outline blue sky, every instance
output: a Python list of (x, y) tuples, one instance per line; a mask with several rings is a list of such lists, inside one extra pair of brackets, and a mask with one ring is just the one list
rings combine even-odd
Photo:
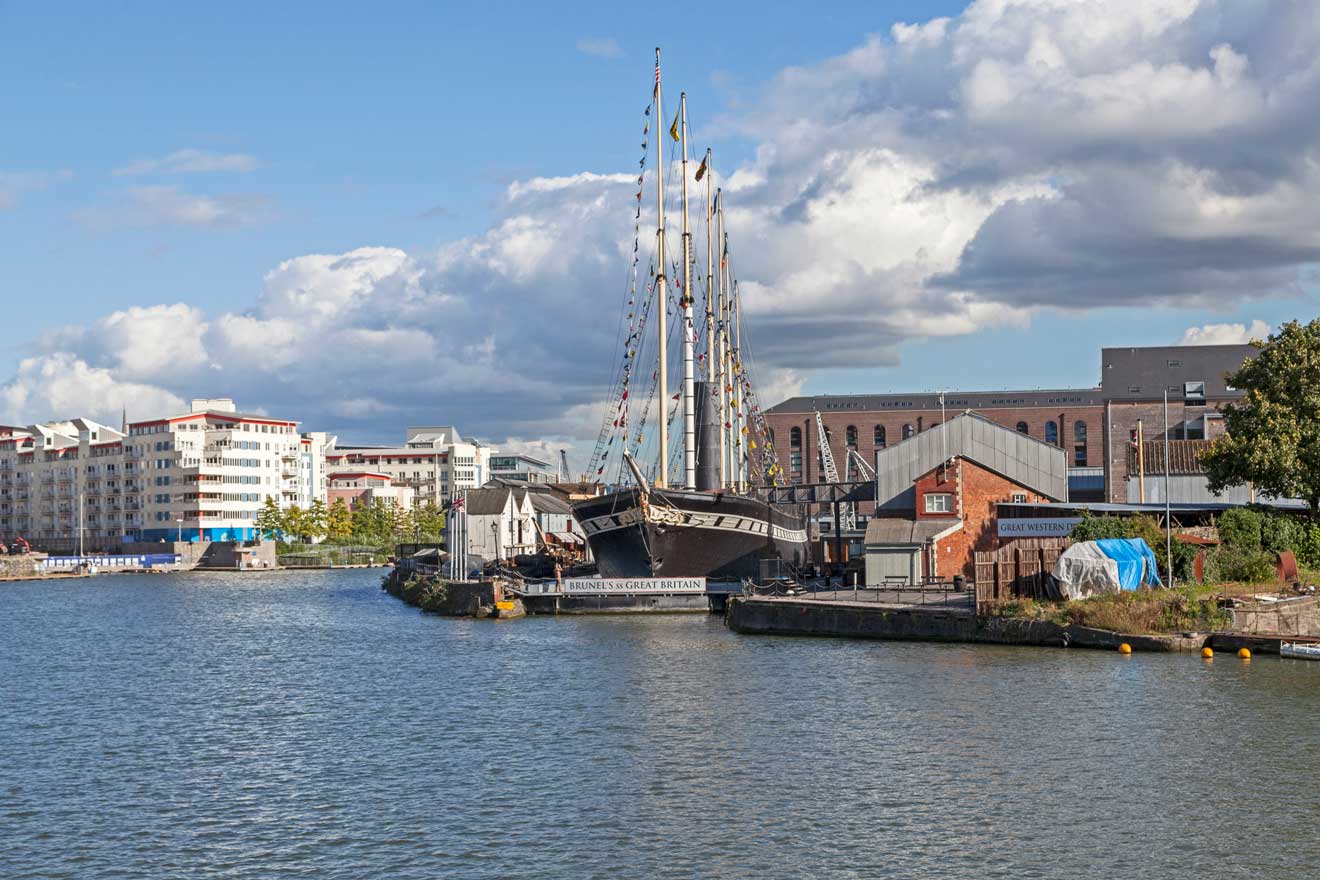
[[(266, 275), (286, 260), (374, 247), (396, 249), (417, 265), (420, 289), (464, 298), (469, 315), (487, 308), (503, 317), (498, 325), (424, 339), (443, 353), (487, 334), (492, 347), (541, 345), (517, 334), (547, 332), (543, 324), (515, 329), (528, 299), (544, 286), (477, 282), (480, 266), (431, 255), (498, 244), (498, 228), (512, 217), (547, 217), (565, 205), (510, 206), (513, 182), (630, 171), (654, 44), (664, 45), (667, 100), (689, 90), (695, 140), (712, 143), (725, 168), (770, 173), (770, 180), (745, 188), (749, 227), (836, 183), (840, 198), (818, 203), (818, 215), (862, 188), (820, 165), (788, 192), (793, 173), (837, 149), (885, 166), (874, 146), (921, 158), (925, 194), (990, 161), (1000, 185), (964, 237), (969, 256), (912, 281), (924, 244), (865, 268), (866, 293), (842, 289), (820, 300), (824, 329), (814, 338), (789, 340), (801, 315), (771, 314), (759, 334), (778, 340), (763, 363), (789, 371), (774, 387), (812, 392), (1084, 385), (1096, 382), (1100, 345), (1174, 343), (1192, 327), (1313, 317), (1312, 242), (1272, 245), (1268, 275), (1254, 253), (1199, 277), (1182, 266), (1125, 276), (1113, 268), (1152, 259), (1104, 231), (1134, 226), (1091, 198), (1114, 184), (1122, 159), (1096, 165), (1092, 156), (1119, 141), (1115, 156), (1165, 149), (1163, 161), (1228, 174), (1207, 151), (1190, 155), (1184, 145), (1221, 143), (1223, 127), (1146, 143), (1140, 129), (1100, 132), (1063, 152), (1053, 131), (1025, 145), (1008, 126), (967, 134), (985, 121), (983, 71), (966, 52), (1000, 50), (975, 39), (990, 13), (958, 3), (755, 3), (670, 10), (661, 25), (641, 6), (628, 15), (616, 4), (0, 4), (0, 285), (6, 320), (0, 323), (0, 415), (29, 422), (79, 402), (77, 395), (39, 393), (19, 375), (22, 359), (65, 354), (87, 365), (101, 404), (130, 392), (154, 403), (229, 390), (258, 407), (296, 406), (307, 425), (375, 439), (416, 421), (451, 420), (497, 439), (575, 433), (547, 415), (499, 420), (523, 402), (511, 385), (488, 410), (434, 382), (374, 405), (369, 381), (332, 407), (320, 400), (337, 392), (294, 382), (288, 366), (250, 383), (259, 366), (208, 340), (203, 363), (174, 370), (165, 359), (134, 365), (99, 319), (126, 309), (188, 304), (205, 316), (262, 314)], [(1287, 78), (1264, 61), (1281, 37), (1258, 18), (1225, 13), (1226, 6), (1163, 1), (1105, 6), (1093, 48), (1056, 12), (995, 19), (1003, 34), (1057, 26), (1053, 48), (1081, 80), (1097, 46), (1134, 71), (1144, 60), (1199, 71), (1229, 90), (1234, 69), (1207, 47), (1231, 44), (1266, 90)], [(578, 388), (549, 402), (563, 410), (586, 404), (606, 371), (582, 350), (542, 356), (577, 359)], [(1033, 250), (1077, 260), (1069, 274), (1115, 276), (1095, 285), (1055, 286), (1025, 257)], [(768, 292), (794, 273), (772, 253), (791, 247), (771, 231), (749, 236), (744, 247), (768, 252), (756, 269)], [(851, 214), (822, 229), (821, 265), (865, 260), (866, 245), (846, 242)], [(1072, 200), (1096, 241), (1049, 241), (1060, 220), (1028, 213)], [(387, 347), (412, 337), (377, 304), (374, 318), (346, 317)], [(956, 297), (888, 296), (889, 283), (970, 291), (977, 308)], [(829, 327), (860, 324), (865, 315), (878, 342), (835, 347)], [(1277, 134), (1289, 160), (1313, 153), (1310, 129)], [(891, 27), (941, 17), (955, 20), (905, 44)], [(584, 283), (577, 296), (613, 315), (618, 292)], [(951, 336), (927, 332), (943, 311), (957, 312), (967, 329)], [(225, 170), (171, 172), (180, 151)], [(900, 233), (891, 213), (876, 217), (874, 234), (883, 246)], [(936, 134), (952, 97), (967, 123)], [(789, 139), (798, 122), (810, 126), (802, 161), (784, 165), (804, 138)], [(1001, 135), (1003, 151), (987, 160), (978, 142)], [(843, 113), (821, 108), (843, 92), (856, 97)], [(1200, 245), (1224, 240), (1215, 229), (1185, 236)], [(1146, 29), (1134, 37), (1118, 26), (1128, 13)], [(625, 229), (631, 217), (619, 210), (602, 230)], [(571, 284), (572, 274), (550, 272), (542, 284)], [(788, 67), (810, 72), (810, 87), (783, 73)], [(960, 138), (962, 154), (950, 159), (943, 144)], [(1167, 14), (1168, 24), (1151, 31), (1148, 18)], [(1293, 26), (1291, 40), (1310, 40), (1311, 31)], [(1023, 248), (1023, 227), (1041, 239)], [(441, 370), (429, 359), (409, 372)], [(882, 322), (886, 309), (911, 317)], [(1038, 191), (1058, 184), (1053, 203)], [(1171, 253), (1188, 242), (1173, 234)]]
[[(256, 298), (262, 274), (287, 257), (375, 244), (417, 249), (480, 230), (490, 221), (492, 203), (513, 179), (624, 168), (632, 159), (632, 120), (644, 104), (653, 48), (661, 38), (670, 44), (664, 64), (667, 83), (690, 83), (719, 108), (789, 64), (807, 63), (847, 49), (867, 30), (957, 4), (840, 4), (827, 15), (797, 3), (714, 4), (708, 26), (648, 33), (640, 11), (628, 33), (597, 26), (620, 20), (618, 4), (455, 3), (121, 4), (0, 4), (0, 100), (8, 131), (0, 171), (36, 173), (72, 172), (73, 177), (23, 198), (23, 211), (0, 212), (0, 284), (18, 300), (0, 336), (11, 361), (32, 336), (77, 314), (173, 299), (238, 307)], [(70, 218), (134, 182), (112, 174), (132, 161), (190, 148), (254, 156), (258, 170), (216, 181), (213, 174), (153, 176), (169, 183), (260, 194), (269, 199), (270, 223), (217, 232), (165, 228), (91, 231)], [(614, 41), (620, 54), (603, 58), (577, 50), (578, 40)]]

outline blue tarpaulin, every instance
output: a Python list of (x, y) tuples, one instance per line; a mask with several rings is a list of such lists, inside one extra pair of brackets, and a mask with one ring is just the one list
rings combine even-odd
[(1140, 537), (1130, 539), (1102, 539), (1094, 542), (1103, 554), (1117, 563), (1120, 589), (1131, 591), (1146, 585), (1155, 586), (1162, 586), (1157, 571), (1157, 561), (1152, 549)]

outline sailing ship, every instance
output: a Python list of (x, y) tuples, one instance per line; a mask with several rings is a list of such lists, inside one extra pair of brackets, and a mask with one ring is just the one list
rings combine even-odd
[[(622, 360), (616, 363), (610, 403), (592, 461), (598, 480), (615, 467), (622, 489), (571, 505), (603, 576), (615, 578), (660, 577), (756, 578), (765, 560), (780, 560), (794, 567), (807, 563), (808, 536), (803, 518), (794, 511), (767, 502), (756, 494), (752, 484), (771, 485), (783, 479), (749, 373), (750, 354), (742, 344), (742, 311), (737, 282), (731, 271), (722, 190), (712, 191), (713, 167), (709, 148), (695, 174), (695, 182), (705, 181), (706, 255), (704, 353), (695, 351), (702, 337), (694, 322), (693, 246), (689, 219), (688, 130), (686, 93), (668, 133), (681, 153), (682, 263), (670, 266), (666, 246), (660, 52), (657, 48), (652, 102), (646, 108), (636, 198), (635, 235), (626, 313), (627, 333)], [(655, 151), (656, 232), (654, 256), (638, 294), (642, 208), (647, 157), (653, 136), (658, 142)], [(682, 345), (681, 388), (671, 399), (668, 381), (669, 312), (673, 308)], [(654, 340), (655, 363), (650, 392), (640, 402), (631, 395), (645, 357), (648, 339)], [(670, 469), (670, 420), (681, 424), (680, 468)], [(647, 447), (659, 460), (649, 480), (637, 457)], [(703, 364), (704, 378), (697, 378), (697, 363)], [(651, 435), (646, 426), (651, 418), (656, 423)]]

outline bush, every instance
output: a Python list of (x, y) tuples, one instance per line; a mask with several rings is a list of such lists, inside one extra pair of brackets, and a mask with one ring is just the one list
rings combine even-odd
[(1276, 576), (1275, 553), (1262, 550), (1245, 550), (1238, 547), (1223, 545), (1207, 554), (1206, 569), (1206, 580), (1213, 582), (1265, 583), (1274, 580)]
[(1293, 548), (1300, 564), (1308, 568), (1320, 568), (1320, 526), (1312, 525), (1300, 525), (1296, 546)]
[(1307, 527), (1303, 523), (1289, 517), (1276, 515), (1262, 515), (1261, 544), (1262, 549), (1276, 553), (1292, 550), (1296, 553)]
[(1122, 591), (1069, 602), (1062, 609), (1063, 621), (1122, 633), (1180, 632), (1220, 629), (1231, 624), (1231, 613), (1220, 608), (1216, 596), (1198, 594), (1194, 587), (1175, 590), (1158, 590)]
[(1244, 551), (1260, 550), (1262, 545), (1262, 529), (1264, 517), (1258, 512), (1245, 508), (1234, 508), (1226, 511), (1221, 515), (1218, 525), (1220, 539), (1223, 544)]

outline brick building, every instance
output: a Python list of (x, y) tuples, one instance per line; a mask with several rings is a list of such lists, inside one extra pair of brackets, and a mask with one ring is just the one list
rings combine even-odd
[(863, 395), (827, 395), (792, 398), (766, 411), (775, 451), (790, 483), (824, 482), (814, 414), (819, 409), (841, 478), (856, 479), (855, 472), (844, 468), (850, 446), (868, 462), (874, 462), (877, 452), (937, 426), (944, 420), (971, 410), (996, 423), (1066, 450), (1070, 468), (1103, 464), (1103, 401), (1099, 389), (1063, 389), (1053, 390), (944, 393), (942, 407), (939, 393)]
[(1251, 345), (1102, 348), (1100, 385), (1095, 388), (1005, 391), (801, 396), (783, 402), (765, 412), (776, 454), (789, 483), (825, 482), (814, 415), (819, 410), (841, 479), (858, 478), (847, 456), (848, 448), (855, 449), (866, 462), (874, 462), (876, 454), (910, 437), (919, 435), (964, 412), (975, 412), (990, 421), (1063, 450), (1069, 472), (1071, 500), (1128, 501), (1128, 459), (1139, 419), (1147, 441), (1163, 436), (1163, 391), (1169, 388), (1171, 440), (1211, 439), (1223, 430), (1219, 406), (1240, 396), (1223, 378), (1256, 352)]
[[(1140, 499), (1133, 492), (1135, 468), (1130, 465), (1140, 422), (1144, 441), (1163, 439), (1165, 422), (1164, 393), (1168, 393), (1169, 440), (1178, 441), (1212, 440), (1224, 432), (1220, 409), (1225, 403), (1241, 398), (1242, 393), (1226, 384), (1225, 377), (1258, 351), (1252, 345), (1217, 345), (1102, 349), (1102, 372), (1101, 395), (1104, 401), (1105, 443), (1105, 500), (1118, 503), (1136, 502)], [(1203, 501), (1209, 497), (1188, 497), (1174, 501)], [(1190, 475), (1184, 466), (1182, 476)]]
[(975, 577), (974, 552), (998, 547), (997, 505), (1001, 503), (1042, 503), (1067, 501), (1067, 464), (1064, 450), (973, 413), (960, 415), (931, 430), (887, 448), (877, 456), (877, 514), (868, 524), (864, 540), (868, 585), (879, 585), (891, 577), (951, 578), (959, 573), (969, 580)]

